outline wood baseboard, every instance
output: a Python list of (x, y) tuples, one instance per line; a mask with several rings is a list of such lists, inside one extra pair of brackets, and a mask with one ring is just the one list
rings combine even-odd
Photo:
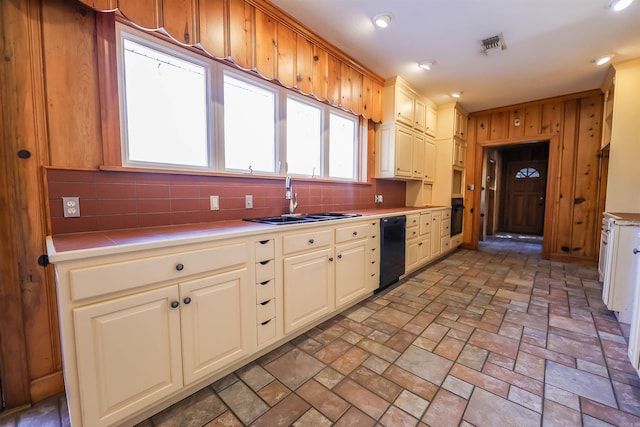
[(35, 403), (60, 393), (64, 391), (64, 379), (62, 370), (56, 372), (32, 381), (30, 382), (30, 392), (32, 403)]

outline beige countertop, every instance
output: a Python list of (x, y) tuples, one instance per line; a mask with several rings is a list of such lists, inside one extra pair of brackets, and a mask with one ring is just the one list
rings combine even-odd
[(634, 226), (636, 225), (640, 226), (640, 213), (628, 213), (606, 212), (604, 216), (608, 216), (614, 219), (617, 225), (630, 225)]

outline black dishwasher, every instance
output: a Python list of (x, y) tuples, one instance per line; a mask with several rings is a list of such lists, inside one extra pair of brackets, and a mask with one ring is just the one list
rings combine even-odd
[(405, 272), (405, 236), (406, 216), (400, 216), (381, 218), (380, 248), (381, 247), (380, 258), (380, 283), (377, 292), (398, 281), (399, 277)]

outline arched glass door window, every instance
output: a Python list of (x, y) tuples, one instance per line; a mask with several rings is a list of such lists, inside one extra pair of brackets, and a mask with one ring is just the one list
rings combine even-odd
[(516, 180), (517, 179), (532, 178), (539, 178), (540, 174), (537, 169), (528, 167), (527, 167), (520, 169), (515, 175)]

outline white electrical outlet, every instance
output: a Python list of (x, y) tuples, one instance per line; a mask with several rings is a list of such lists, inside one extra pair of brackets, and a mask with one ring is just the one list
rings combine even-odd
[(245, 195), (245, 208), (248, 209), (252, 209), (253, 207), (253, 196), (251, 195)]
[(80, 212), (79, 197), (62, 197), (63, 201), (63, 217), (80, 217)]
[(380, 195), (375, 195), (375, 203), (383, 203), (383, 197), (380, 193)]
[(212, 211), (216, 211), (220, 209), (219, 204), (219, 196), (215, 195), (211, 195), (213, 196), (210, 196), (210, 210)]

